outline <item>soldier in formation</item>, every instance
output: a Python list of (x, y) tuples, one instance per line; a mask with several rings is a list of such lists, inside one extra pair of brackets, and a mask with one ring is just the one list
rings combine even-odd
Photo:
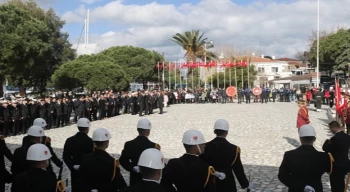
[(41, 192), (65, 192), (65, 187), (63, 183), (55, 177), (48, 173), (46, 169), (48, 166), (48, 161), (51, 157), (50, 151), (45, 145), (38, 143), (40, 144), (34, 144), (28, 148), (26, 156), (27, 164), (29, 165), (28, 170), (15, 175), (13, 179), (11, 191), (14, 192), (26, 192), (30, 191)]
[(160, 182), (162, 175), (162, 170), (164, 167), (164, 158), (162, 153), (158, 150), (153, 148), (149, 148), (149, 149), (144, 150), (141, 154), (137, 164), (140, 170), (140, 173), (142, 177), (142, 180), (135, 184), (130, 184), (130, 186), (121, 191), (125, 192), (166, 192), (162, 186), (161, 187)]
[(126, 142), (123, 149), (119, 160), (122, 167), (129, 172), (130, 172), (130, 184), (134, 184), (142, 180), (142, 178), (140, 174), (139, 175), (140, 170), (137, 164), (139, 160), (141, 153), (145, 150), (150, 148), (154, 148), (158, 150), (160, 150), (160, 145), (152, 142), (148, 139), (152, 127), (151, 122), (147, 119), (142, 119), (138, 121), (137, 126), (137, 130), (139, 135), (133, 140)]
[(310, 125), (303, 125), (300, 129), (299, 134), (301, 146), (296, 149), (289, 151), (284, 154), (283, 160), (280, 166), (278, 176), (279, 180), (288, 187), (290, 192), (295, 191), (299, 191), (322, 192), (323, 188), (321, 178), (324, 173), (327, 172), (331, 175), (333, 171), (333, 157), (330, 153), (318, 152), (313, 146), (316, 139), (316, 133), (314, 128)]
[(249, 183), (244, 171), (240, 156), (241, 151), (239, 147), (231, 143), (226, 140), (226, 136), (228, 135), (229, 128), (229, 124), (225, 119), (220, 119), (215, 122), (214, 129), (214, 133), (216, 134), (216, 138), (206, 144), (205, 151), (201, 156), (206, 162), (214, 167), (216, 171), (223, 172), (226, 176), (225, 180), (220, 180), (220, 179), (216, 181), (216, 191), (225, 192), (236, 192), (237, 190), (235, 179), (233, 173), (234, 173), (238, 181), (243, 189), (248, 188), (249, 190), (253, 189), (253, 185)]
[(345, 187), (345, 183), (344, 181), (345, 177), (349, 170), (349, 161), (348, 154), (350, 147), (350, 136), (344, 132), (339, 123), (335, 121), (333, 121), (328, 124), (330, 130), (334, 135), (331, 139), (327, 139), (324, 143), (322, 149), (326, 152), (331, 154), (334, 158), (334, 166), (332, 174), (330, 176), (330, 181), (332, 192), (344, 191)]

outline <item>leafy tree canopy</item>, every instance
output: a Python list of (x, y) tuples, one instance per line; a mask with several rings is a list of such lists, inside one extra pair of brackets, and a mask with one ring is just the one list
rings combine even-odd
[[(350, 29), (341, 29), (336, 32), (329, 35), (320, 39), (320, 50), (319, 54), (320, 62), (320, 69), (327, 70), (341, 70), (348, 71), (348, 65), (350, 62)], [(316, 42), (315, 40), (310, 49), (310, 63), (314, 66), (316, 66), (317, 52)]]
[(52, 77), (52, 82), (53, 80), (55, 86), (60, 89), (67, 89), (71, 90), (78, 87), (85, 87), (90, 90), (94, 90), (115, 89), (119, 90), (124, 89), (128, 86), (128, 82), (126, 78), (126, 75), (122, 68), (114, 62), (114, 60), (107, 56), (97, 54), (99, 55), (82, 56), (75, 60), (68, 62), (64, 64), (57, 70), (55, 72)]
[(63, 63), (75, 58), (75, 51), (71, 49), (71, 45), (68, 41), (68, 34), (61, 32), (64, 22), (58, 17), (53, 9), (43, 10), (33, 1), (10, 0), (8, 3), (0, 5), (0, 41), (2, 45), (0, 49), (0, 72), (13, 84), (19, 86), (31, 86), (39, 88), (41, 92), (44, 91), (47, 83), (54, 71)]
[(92, 55), (84, 55), (72, 61), (65, 63), (56, 71), (52, 77), (55, 87), (62, 89), (67, 89), (71, 90), (78, 87), (85, 87), (91, 90), (102, 90), (107, 89), (124, 90), (128, 88), (131, 82), (143, 82), (144, 85), (149, 81), (156, 81), (157, 79), (156, 63), (163, 60), (162, 56), (158, 53), (154, 51), (149, 51), (143, 48), (128, 46), (122, 46), (118, 47), (112, 47), (98, 54)]

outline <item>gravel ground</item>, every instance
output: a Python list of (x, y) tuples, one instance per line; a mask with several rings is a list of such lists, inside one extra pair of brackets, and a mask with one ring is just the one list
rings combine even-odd
[[(152, 123), (153, 128), (150, 138), (153, 141), (160, 144), (164, 155), (167, 159), (181, 156), (185, 152), (181, 142), (183, 133), (189, 129), (198, 129), (203, 133), (207, 141), (214, 139), (213, 129), (213, 125), (216, 119), (222, 118), (228, 120), (230, 124), (230, 131), (227, 139), (231, 142), (241, 147), (241, 156), (245, 169), (246, 174), (250, 176), (251, 180), (255, 185), (255, 191), (287, 191), (286, 187), (280, 183), (277, 177), (278, 169), (283, 157), (284, 152), (296, 148), (299, 144), (296, 126), (296, 116), (298, 109), (297, 104), (287, 103), (273, 103), (263, 104), (259, 103), (245, 104), (185, 104), (173, 105), (169, 108), (165, 108), (166, 113), (162, 115), (156, 114), (147, 117)], [(101, 121), (92, 122), (92, 127), (89, 135), (91, 136), (94, 129), (103, 127), (108, 129), (112, 135), (108, 152), (117, 158), (121, 152), (125, 142), (132, 139), (137, 136), (136, 124), (140, 117), (129, 115), (120, 116)], [(316, 128), (317, 136), (315, 146), (319, 151), (324, 141), (331, 136), (327, 129), (326, 124), (328, 121), (325, 110), (319, 113), (310, 110), (311, 124)], [(62, 157), (62, 150), (65, 140), (77, 132), (76, 125), (66, 127), (57, 129), (49, 130), (44, 133), (52, 139), (52, 144), (57, 155)], [(7, 145), (13, 150), (18, 147), (21, 143), (23, 135), (6, 138)], [(325, 174), (323, 178), (325, 191), (329, 191), (328, 175)], [(64, 170), (63, 179), (69, 178), (69, 170)], [(128, 173), (122, 170), (125, 179), (128, 180)]]

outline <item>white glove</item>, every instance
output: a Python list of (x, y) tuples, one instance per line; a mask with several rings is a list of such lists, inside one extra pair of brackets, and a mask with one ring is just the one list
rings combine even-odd
[(140, 169), (139, 166), (135, 166), (134, 168), (133, 166), (133, 171), (137, 173), (140, 173)]
[(249, 183), (248, 189), (251, 190), (253, 190), (255, 188), (253, 184), (251, 183)]
[(226, 177), (225, 173), (219, 172), (216, 171), (215, 174), (215, 176), (221, 180), (224, 180)]
[(80, 167), (80, 165), (75, 165), (74, 164), (73, 169), (78, 171)]
[(307, 185), (306, 187), (305, 185), (304, 192), (315, 192), (315, 189), (312, 187)]

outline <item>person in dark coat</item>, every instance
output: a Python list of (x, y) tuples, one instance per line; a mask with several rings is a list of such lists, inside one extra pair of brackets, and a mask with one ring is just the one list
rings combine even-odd
[(20, 120), (21, 116), (19, 106), (18, 108), (18, 104), (15, 100), (13, 103), (12, 101), (12, 107), (10, 109), (11, 118), (12, 122), (11, 123), (12, 131), (12, 135), (16, 135), (20, 133)]
[(14, 156), (11, 167), (11, 172), (13, 176), (15, 176), (20, 173), (25, 172), (29, 169), (29, 165), (26, 159), (27, 152), (29, 147), (34, 144), (41, 143), (42, 141), (42, 137), (45, 135), (43, 130), (41, 126), (34, 125), (29, 128), (27, 133), (28, 137), (27, 138), (23, 138), (23, 142), (21, 147), (17, 148), (14, 152)]
[(289, 192), (296, 192), (303, 191), (307, 189), (311, 189), (310, 191), (322, 192), (323, 188), (321, 178), (324, 173), (327, 172), (331, 175), (333, 170), (333, 156), (329, 153), (319, 152), (312, 146), (316, 139), (316, 133), (314, 128), (310, 125), (304, 125), (299, 129), (299, 134), (301, 146), (296, 149), (289, 151), (285, 153), (281, 164), (279, 170), (278, 177), (281, 182), (289, 188)]
[(55, 113), (54, 113), (56, 116), (56, 120), (55, 124), (57, 128), (61, 126), (62, 128), (64, 124), (64, 117), (63, 108), (62, 99), (58, 99), (57, 101), (58, 102), (54, 104), (54, 109)]
[(90, 126), (90, 121), (86, 118), (82, 118), (78, 120), (77, 125), (79, 132), (73, 136), (68, 138), (65, 142), (64, 146), (63, 155), (63, 159), (65, 163), (69, 169), (71, 173), (71, 179), (72, 191), (74, 192), (79, 191), (79, 185), (78, 187), (79, 177), (79, 167), (80, 167), (83, 156), (92, 152), (93, 150), (93, 144), (92, 140), (88, 135), (89, 130)]
[(333, 172), (330, 176), (330, 181), (332, 192), (337, 192), (344, 191), (345, 186), (345, 182), (344, 181), (346, 175), (349, 171), (349, 161), (348, 154), (350, 147), (350, 136), (345, 133), (342, 129), (340, 125), (337, 121), (333, 121), (329, 123), (330, 132), (331, 131), (334, 135), (331, 139), (327, 139), (323, 145), (323, 150), (328, 153), (331, 153), (334, 158), (334, 167)]
[(173, 192), (177, 191), (182, 192), (216, 192), (215, 183), (215, 176), (216, 172), (214, 168), (204, 161), (198, 156), (204, 152), (205, 148), (205, 142), (204, 137), (199, 131), (195, 130), (189, 130), (184, 133), (183, 142), (186, 152), (183, 156), (179, 158), (171, 159), (163, 170), (161, 184), (167, 192)]
[(249, 183), (244, 171), (240, 156), (240, 148), (237, 146), (232, 144), (226, 140), (226, 136), (228, 135), (229, 125), (227, 121), (223, 119), (220, 119), (215, 122), (214, 129), (214, 133), (218, 136), (206, 144), (205, 150), (201, 157), (209, 164), (213, 166), (216, 171), (224, 173), (227, 177), (223, 180), (216, 180), (216, 191), (225, 192), (236, 192), (237, 190), (235, 179), (235, 176), (243, 189), (247, 188), (252, 191), (253, 185)]
[(99, 106), (99, 120), (103, 120), (106, 116), (106, 111), (105, 107), (107, 102), (104, 96), (105, 95), (101, 95), (101, 97), (98, 102)]
[(0, 137), (0, 174), (0, 192), (5, 192), (5, 183), (11, 183), (12, 181), (12, 175), (7, 171), (4, 157), (6, 157), (11, 163), (13, 160), (13, 155), (6, 145), (4, 137), (1, 134)]
[(157, 103), (158, 101), (159, 110), (159, 114), (163, 114), (164, 101), (164, 97), (163, 92), (159, 92), (158, 94)]
[(48, 161), (51, 157), (50, 151), (45, 145), (41, 144), (34, 144), (28, 148), (28, 152), (26, 155), (26, 161), (29, 166), (28, 170), (15, 176), (14, 177), (12, 185), (11, 192), (27, 192), (31, 191), (40, 192), (65, 192), (65, 187), (62, 181), (58, 180), (47, 172), (46, 169), (48, 165)]
[(103, 128), (99, 128), (94, 131), (92, 138), (95, 148), (93, 152), (86, 155), (82, 158), (80, 167), (79, 168), (79, 180), (81, 192), (91, 192), (92, 190), (96, 190), (99, 192), (104, 192), (119, 191), (127, 186), (125, 181), (120, 171), (119, 162), (117, 159), (115, 159), (105, 151), (109, 145), (109, 141), (111, 138), (109, 131)]
[(321, 111), (321, 107), (324, 95), (322, 91), (320, 90), (322, 89), (318, 89), (318, 90), (315, 95), (316, 107), (316, 111), (319, 112)]
[(69, 118), (71, 117), (68, 117), (68, 109), (69, 105), (68, 100), (65, 99), (67, 98), (63, 98), (62, 101), (62, 105), (63, 119), (62, 117), (64, 125), (64, 126), (68, 126), (69, 122)]
[(79, 97), (81, 98), (77, 101), (76, 102), (74, 105), (74, 107), (76, 111), (77, 116), (77, 120), (79, 120), (79, 119), (84, 117), (85, 107), (84, 101), (84, 97)]
[(334, 104), (334, 101), (335, 95), (333, 87), (330, 87), (330, 91), (329, 95), (330, 93), (329, 104), (330, 108), (332, 108)]
[(126, 192), (166, 192), (160, 184), (159, 185), (162, 173), (162, 169), (164, 168), (164, 159), (163, 155), (159, 150), (150, 148), (152, 149), (147, 149), (142, 152), (139, 159), (137, 164), (139, 168), (140, 172), (142, 176), (142, 180), (135, 184), (132, 184), (128, 187), (121, 191)]
[(27, 104), (28, 100), (27, 101), (26, 99), (22, 101), (22, 105), (21, 103), (19, 107), (20, 109), (20, 132), (24, 134), (25, 134), (27, 130), (30, 126), (29, 117), (30, 116), (29, 113), (29, 109)]
[(124, 148), (122, 151), (119, 161), (122, 167), (129, 172), (130, 172), (130, 185), (135, 184), (143, 179), (139, 173), (138, 174), (138, 170), (136, 167), (140, 157), (141, 153), (146, 149), (151, 148), (155, 148), (159, 150), (160, 150), (160, 145), (152, 142), (148, 139), (152, 127), (151, 122), (147, 119), (140, 119), (137, 124), (137, 130), (139, 134), (140, 135), (133, 140), (129, 141), (128, 141), (124, 144)]
[(150, 93), (149, 95), (148, 91), (145, 92), (144, 101), (145, 111), (145, 115), (149, 115), (150, 113), (150, 104), (149, 106), (150, 98)]
[(4, 101), (1, 110), (1, 117), (3, 122), (2, 129), (4, 130), (1, 130), (2, 134), (6, 137), (10, 135), (10, 126), (11, 116), (9, 104), (7, 101)]
[(137, 99), (138, 104), (139, 108), (139, 116), (143, 116), (144, 109), (144, 105), (145, 101), (144, 94), (143, 92), (140, 92)]

